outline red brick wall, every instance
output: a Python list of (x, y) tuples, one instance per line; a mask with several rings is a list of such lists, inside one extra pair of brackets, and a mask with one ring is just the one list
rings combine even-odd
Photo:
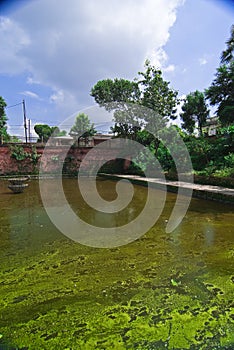
[(62, 165), (70, 172), (76, 172), (79, 167), (81, 162), (88, 170), (92, 168), (92, 162), (98, 162), (100, 163), (104, 160), (111, 159), (115, 159), (118, 155), (119, 149), (105, 149), (105, 151), (95, 151), (94, 147), (94, 153), (88, 161), (84, 159), (85, 155), (93, 148), (85, 147), (84, 148), (74, 147), (70, 148), (64, 160), (64, 149), (67, 149), (62, 146), (46, 147), (46, 157), (41, 158), (44, 150), (44, 146), (36, 145), (23, 145), (24, 151), (31, 154), (33, 151), (32, 147), (35, 147), (37, 153), (40, 157), (37, 163), (33, 164), (30, 158), (22, 160), (17, 160), (12, 157), (12, 153), (11, 149), (9, 145), (0, 145), (0, 175), (15, 174), (20, 173), (24, 174), (29, 173), (37, 173), (41, 164), (44, 173), (56, 173)]

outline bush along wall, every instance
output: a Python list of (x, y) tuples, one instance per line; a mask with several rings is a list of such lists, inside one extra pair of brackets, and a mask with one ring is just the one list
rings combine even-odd
[(10, 154), (12, 159), (14, 160), (17, 165), (17, 173), (21, 174), (28, 173), (37, 174), (38, 172), (38, 163), (41, 156), (42, 155), (37, 152), (37, 150), (36, 146), (27, 146), (27, 148), (21, 145), (10, 145)]

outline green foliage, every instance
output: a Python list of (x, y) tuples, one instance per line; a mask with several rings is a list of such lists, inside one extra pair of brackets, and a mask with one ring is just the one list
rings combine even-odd
[(54, 137), (62, 136), (66, 136), (67, 132), (64, 130), (60, 131), (59, 127), (55, 126), (54, 127), (50, 127), (51, 131), (51, 135)]
[(114, 127), (111, 127), (111, 131), (115, 134), (117, 134), (117, 137), (126, 138), (133, 139), (131, 140), (136, 140), (137, 138), (138, 132), (140, 131), (140, 127), (136, 126), (133, 126), (127, 123), (115, 123)]
[(149, 146), (149, 147), (153, 145), (155, 139), (153, 135), (146, 130), (142, 129), (144, 130), (139, 130), (137, 133), (136, 137), (136, 141), (140, 143), (145, 146)]
[(223, 128), (219, 130), (219, 134), (214, 138), (206, 137), (207, 138), (201, 137), (197, 138), (193, 136), (187, 136), (184, 140), (187, 147), (189, 151), (193, 166), (194, 169), (197, 174), (209, 177), (212, 175), (217, 176), (231, 176), (234, 172), (234, 130), (233, 126), (228, 128)]
[(222, 52), (221, 59), (221, 66), (217, 69), (216, 73), (215, 78), (210, 87), (206, 91), (206, 96), (209, 100), (211, 105), (217, 105), (217, 114), (222, 124), (226, 126), (234, 124), (234, 62), (233, 58), (234, 48), (234, 25), (232, 25), (231, 30), (231, 36), (227, 43), (227, 49)]
[[(215, 171), (214, 176), (216, 177), (223, 178), (227, 177), (228, 178), (234, 178), (234, 170), (233, 165), (232, 167), (228, 168), (230, 167), (225, 167), (221, 169)], [(227, 186), (229, 187), (230, 185), (228, 184)]]
[(35, 132), (37, 133), (39, 137), (38, 142), (47, 142), (50, 137), (53, 136), (53, 137), (60, 136), (65, 136), (66, 134), (66, 130), (60, 131), (59, 127), (55, 126), (50, 127), (49, 125), (45, 124), (36, 124), (34, 127)]
[(234, 25), (232, 25), (231, 30), (231, 34), (230, 38), (226, 41), (227, 46), (226, 50), (223, 51), (221, 57), (221, 62), (227, 64), (233, 61), (234, 57)]
[(19, 145), (14, 145), (10, 146), (11, 153), (11, 157), (17, 160), (18, 161), (22, 161), (28, 158), (29, 158), (29, 154), (26, 152), (24, 150), (23, 146)]
[(5, 113), (5, 109), (7, 105), (4, 99), (0, 95), (0, 144), (2, 144), (8, 137), (7, 131), (7, 127), (6, 122), (7, 124), (7, 118)]
[(202, 128), (205, 124), (208, 116), (209, 115), (209, 111), (206, 104), (204, 94), (197, 90), (196, 91), (191, 93), (187, 95), (184, 101), (184, 103), (182, 107), (182, 112), (180, 116), (183, 122), (182, 127), (186, 130), (191, 134), (194, 132), (195, 126), (197, 122), (198, 126), (199, 134), (202, 135)]
[(224, 156), (224, 166), (228, 168), (232, 168), (234, 173), (234, 153), (229, 153), (228, 155)]
[(178, 282), (174, 279), (172, 278), (170, 281), (172, 286), (177, 287), (180, 285), (181, 285), (181, 281), (178, 281)]
[[(145, 71), (138, 73), (138, 79), (131, 81), (120, 79), (107, 79), (98, 82), (91, 91), (91, 95), (100, 106), (104, 106), (108, 110), (114, 109), (115, 126), (111, 129), (118, 137), (129, 138), (141, 143), (151, 151), (152, 156), (142, 152), (134, 159), (130, 170), (139, 173), (157, 165), (155, 159), (159, 161), (163, 170), (168, 172), (176, 170), (175, 164), (170, 152), (160, 140), (153, 137), (147, 130), (158, 133), (162, 130), (170, 135), (170, 130), (166, 127), (169, 119), (175, 119), (175, 113), (178, 102), (177, 93), (169, 87), (169, 82), (164, 81), (161, 71), (152, 66), (149, 61), (145, 61)], [(222, 65), (217, 70), (215, 78), (210, 87), (203, 93), (197, 90), (187, 95), (180, 115), (183, 122), (182, 127), (189, 135), (185, 134), (181, 129), (177, 128), (177, 131), (183, 139), (189, 152), (195, 173), (204, 174), (210, 179), (215, 175), (232, 176), (234, 172), (234, 78), (234, 24), (231, 29), (231, 36), (227, 43), (227, 48), (222, 54), (221, 61)], [(210, 104), (217, 106), (217, 114), (222, 126), (215, 137), (203, 137), (202, 130), (206, 123), (209, 113), (205, 98), (209, 100)], [(171, 146), (180, 159), (176, 159), (183, 164), (183, 153), (175, 139), (170, 141)], [(193, 135), (196, 125), (198, 125), (199, 137)]]
[(206, 91), (206, 96), (209, 100), (211, 105), (216, 105), (218, 106), (217, 110), (217, 114), (221, 122), (225, 126), (232, 125), (234, 122), (234, 62), (231, 62), (230, 65), (222, 65), (217, 69), (216, 76), (210, 87)]
[(155, 156), (153, 152), (149, 153), (141, 152), (131, 161), (133, 161), (132, 168), (131, 170), (135, 169), (138, 174), (139, 174), (142, 172), (150, 172), (153, 176), (153, 171), (158, 168), (158, 165)]
[(14, 136), (10, 136), (9, 134), (9, 137), (8, 142), (13, 143), (20, 143), (21, 141), (18, 137), (13, 135)]
[(50, 126), (46, 124), (38, 124), (34, 126), (35, 133), (36, 132), (37, 133), (39, 137), (38, 142), (47, 142), (49, 138), (52, 134), (53, 131), (52, 130)]
[[(134, 166), (138, 174), (140, 169), (146, 171), (153, 175), (157, 176), (161, 173), (161, 169), (166, 172), (171, 172), (176, 173), (176, 166), (172, 156), (169, 149), (164, 144), (160, 139), (156, 138), (145, 130), (142, 130), (138, 132), (136, 140), (140, 143), (147, 147), (150, 152), (140, 152), (140, 154), (133, 159), (134, 164), (131, 170), (133, 172)], [(170, 140), (170, 147), (177, 155), (179, 162), (184, 162), (183, 151), (178, 143), (174, 133), (171, 129), (174, 129), (174, 125), (163, 129), (164, 138)]]
[(81, 137), (88, 138), (86, 137), (93, 136), (96, 132), (96, 131), (94, 127), (94, 124), (90, 122), (88, 115), (84, 114), (85, 113), (81, 113), (79, 114), (78, 114), (75, 120), (75, 122), (71, 129), (69, 134), (73, 136), (78, 136), (78, 140)]
[(140, 72), (138, 73), (140, 77), (138, 80), (130, 81), (122, 79), (108, 79), (100, 81), (92, 88), (91, 93), (97, 103), (108, 110), (115, 110), (114, 117), (115, 122), (119, 124), (120, 130), (124, 124), (128, 124), (132, 126), (142, 126), (143, 124), (149, 129), (153, 131), (159, 127), (164, 127), (166, 124), (169, 118), (174, 119), (176, 110), (175, 108), (178, 103), (177, 92), (169, 88), (169, 82), (164, 81), (161, 71), (150, 65), (150, 61), (146, 61), (145, 66), (145, 72)]
[(67, 131), (66, 130), (62, 130), (58, 132), (57, 132), (56, 136), (66, 136), (67, 135)]
[(212, 159), (212, 153), (213, 148), (211, 143), (208, 138), (200, 137), (198, 138), (194, 136), (187, 136), (189, 137), (185, 138), (185, 142), (189, 152), (193, 166), (194, 170), (199, 171), (200, 171), (205, 168), (209, 165)]
[(53, 155), (55, 156), (51, 156), (51, 160), (55, 162), (59, 161), (59, 159), (58, 155)]
[(157, 151), (157, 158), (159, 161), (164, 171), (169, 171), (174, 170), (175, 172), (176, 167), (172, 157), (168, 149), (164, 146), (162, 142), (161, 141)]
[(112, 102), (133, 102), (138, 100), (140, 95), (140, 91), (137, 82), (132, 82), (128, 80), (122, 79), (117, 79), (117, 78), (113, 80), (109, 79), (98, 81), (91, 91), (91, 95), (100, 106), (105, 106)]
[[(178, 93), (169, 87), (169, 82), (165, 81), (162, 76), (162, 71), (150, 65), (150, 61), (146, 59), (145, 66), (145, 72), (140, 72), (138, 73), (142, 78), (138, 81), (139, 87), (142, 92), (140, 99), (140, 103), (141, 105), (151, 109), (159, 114), (163, 118), (168, 118), (175, 119), (176, 107), (178, 103), (177, 97)], [(151, 120), (145, 120), (150, 124)]]
[(10, 147), (11, 153), (11, 157), (16, 160), (21, 162), (27, 159), (33, 163), (33, 165), (36, 165), (40, 157), (40, 156), (37, 152), (36, 147), (34, 146), (31, 147), (31, 152), (29, 152), (25, 151), (23, 146), (21, 145), (11, 145)]
[(29, 153), (29, 158), (32, 162), (35, 166), (37, 164), (40, 157), (40, 156), (37, 152), (37, 150), (35, 146), (32, 146), (31, 149), (31, 153)]

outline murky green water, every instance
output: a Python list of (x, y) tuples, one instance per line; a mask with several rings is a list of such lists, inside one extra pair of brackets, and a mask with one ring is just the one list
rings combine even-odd
[[(1, 208), (0, 231), (0, 349), (70, 349), (74, 350), (113, 349), (234, 349), (234, 220), (233, 207), (213, 202), (193, 199), (188, 212), (181, 225), (171, 234), (165, 234), (165, 227), (176, 198), (174, 194), (168, 194), (166, 206), (159, 220), (149, 232), (139, 239), (125, 246), (109, 249), (87, 247), (69, 240), (54, 227), (47, 216), (41, 202), (37, 181), (31, 181), (28, 189), (22, 194), (14, 195), (8, 191), (6, 182), (0, 181), (0, 204)], [(90, 210), (79, 198), (79, 194), (76, 188), (76, 180), (66, 179), (64, 183), (65, 192), (74, 210), (78, 211), (86, 220), (94, 220)], [(146, 194), (145, 187), (135, 186), (135, 199), (132, 204), (132, 211), (136, 215), (141, 210)], [(107, 180), (101, 180), (98, 186), (106, 199), (115, 199), (114, 182)], [(107, 219), (98, 217), (97, 221), (106, 222), (107, 228), (110, 223)], [(119, 223), (127, 221), (127, 217), (117, 216)]]

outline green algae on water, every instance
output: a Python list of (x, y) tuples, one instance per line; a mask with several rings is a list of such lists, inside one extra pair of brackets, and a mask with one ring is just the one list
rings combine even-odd
[[(193, 199), (189, 210), (181, 225), (171, 234), (165, 234), (165, 222), (173, 206), (175, 194), (168, 194), (167, 204), (160, 218), (153, 228), (139, 239), (125, 246), (109, 249), (98, 249), (81, 245), (68, 239), (55, 229), (47, 217), (40, 200), (37, 181), (31, 181), (28, 192), (17, 197), (7, 194), (4, 188), (0, 187), (1, 195), (0, 244), (1, 248), (0, 281), (0, 348), (33, 350), (44, 349), (88, 349), (200, 349), (232, 349), (234, 345), (234, 304), (233, 300), (234, 282), (234, 253), (233, 216), (232, 207)], [(75, 211), (78, 193), (69, 189), (76, 187), (74, 180), (66, 180), (63, 184)], [(113, 191), (113, 182), (105, 181), (105, 197)], [(145, 189), (135, 185), (138, 196), (143, 197)]]

